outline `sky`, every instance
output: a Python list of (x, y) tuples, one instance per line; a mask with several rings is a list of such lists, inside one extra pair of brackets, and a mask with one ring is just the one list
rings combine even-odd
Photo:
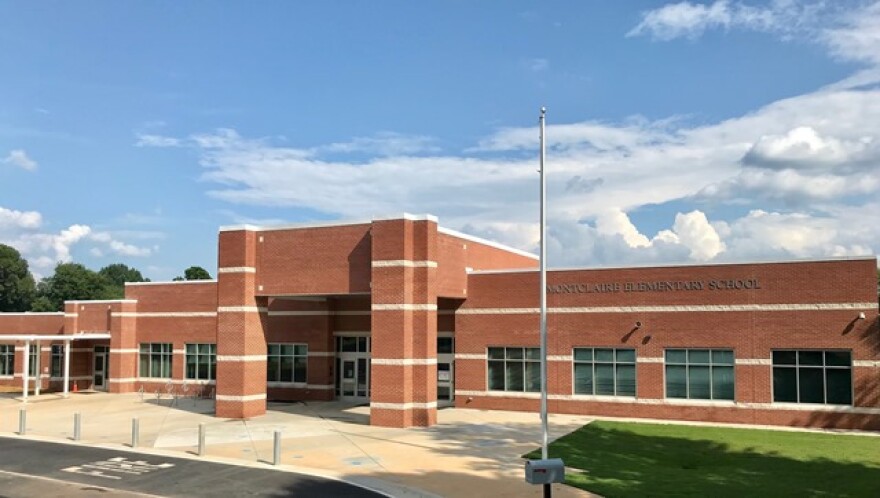
[(75, 261), (94, 269), (121, 261), (154, 280), (168, 280), (195, 264), (215, 274), (218, 228), (226, 225), (355, 220), (406, 213), (436, 215), (443, 226), (536, 252), (538, 245), (538, 115), (547, 106), (548, 263), (551, 268), (750, 261), (872, 255), (880, 249), (880, 1), (593, 1), (529, 2), (340, 2), (209, 2), (0, 2), (0, 242), (19, 248), (37, 278), (49, 276), (58, 262)]

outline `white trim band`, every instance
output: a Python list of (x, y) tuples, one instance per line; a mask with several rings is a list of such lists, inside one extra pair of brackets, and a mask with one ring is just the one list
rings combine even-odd
[(135, 354), (140, 352), (140, 348), (120, 348), (118, 349), (110, 349), (109, 352), (111, 354)]
[(422, 403), (410, 402), (412, 403), (398, 403), (376, 402), (370, 402), (370, 408), (396, 410), (425, 409), (437, 409), (437, 401)]
[(200, 312), (115, 312), (110, 314), (115, 317), (152, 318), (181, 318), (204, 317), (217, 317), (217, 311), (202, 311)]
[(221, 306), (217, 308), (217, 312), (244, 313), (264, 313), (268, 312), (268, 308), (264, 307), (252, 306)]
[(267, 311), (269, 316), (357, 316), (370, 315), (371, 311), (367, 310), (342, 311), (326, 310), (287, 310), (271, 311)]
[(772, 366), (772, 359), (735, 359), (735, 365), (763, 366)]
[(664, 358), (662, 357), (641, 357), (637, 356), (636, 361), (638, 363), (664, 363)]
[(252, 362), (267, 361), (267, 356), (265, 355), (217, 355), (216, 358), (217, 362)]
[[(598, 307), (554, 307), (548, 309), (548, 313), (566, 314), (571, 313), (638, 313), (661, 312), (738, 312), (761, 311), (814, 311), (837, 310), (862, 310), (876, 308), (876, 303), (816, 303), (814, 304), (749, 304), (727, 305), (679, 305), (657, 306), (620, 306)], [(455, 314), (474, 314), (478, 315), (493, 314), (536, 314), (540, 312), (540, 308), (474, 308), (458, 310)]]
[(399, 359), (371, 358), (371, 365), (394, 366), (418, 366), (437, 365), (437, 359), (413, 359), (415, 358)]
[(437, 311), (437, 304), (371, 304), (371, 311)]
[(864, 360), (854, 360), (852, 367), (857, 367), (880, 368), (880, 361)]
[(218, 274), (229, 273), (256, 273), (256, 267), (224, 267), (222, 268), (218, 268)]
[(260, 400), (266, 400), (266, 396), (265, 392), (260, 394), (248, 395), (241, 396), (237, 395), (221, 395), (219, 394), (215, 395), (215, 401), (233, 401), (244, 402)]
[[(880, 407), (857, 407), (845, 405), (831, 405), (776, 403), (756, 403), (727, 401), (672, 399), (639, 398), (620, 396), (565, 395), (557, 394), (551, 394), (547, 397), (552, 400), (567, 401), (603, 402), (633, 404), (665, 406), (684, 406), (714, 408), (725, 408), (782, 411), (808, 411), (876, 415), (880, 415)], [(540, 399), (540, 393), (534, 392), (479, 391), (469, 390), (455, 390), (455, 396), (474, 396), (498, 398), (513, 398)]]
[(457, 353), (454, 355), (455, 361), (462, 360), (487, 360), (487, 354)]
[(371, 263), (372, 268), (397, 267), (420, 268), (437, 268), (439, 264), (435, 261), (425, 260), (376, 260)]

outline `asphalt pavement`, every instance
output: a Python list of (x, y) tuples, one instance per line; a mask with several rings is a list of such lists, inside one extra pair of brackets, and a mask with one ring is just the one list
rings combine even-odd
[(59, 443), (55, 443), (0, 436), (0, 498), (43, 496), (113, 496), (214, 497), (221, 496), (250, 497), (319, 497), (372, 498), (384, 495), (341, 481), (291, 472), (232, 465)]

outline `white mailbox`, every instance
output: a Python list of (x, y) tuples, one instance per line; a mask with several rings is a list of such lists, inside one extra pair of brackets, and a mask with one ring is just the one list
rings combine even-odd
[(565, 476), (565, 467), (562, 459), (556, 458), (551, 459), (529, 460), (525, 462), (525, 477), (527, 482), (531, 484), (541, 484), (560, 483), (564, 482)]

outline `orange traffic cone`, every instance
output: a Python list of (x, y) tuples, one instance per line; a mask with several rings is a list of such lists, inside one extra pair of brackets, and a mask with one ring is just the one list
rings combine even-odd
[(74, 380), (73, 385), (72, 392), (76, 393), (77, 391), (78, 393), (78, 385)]

